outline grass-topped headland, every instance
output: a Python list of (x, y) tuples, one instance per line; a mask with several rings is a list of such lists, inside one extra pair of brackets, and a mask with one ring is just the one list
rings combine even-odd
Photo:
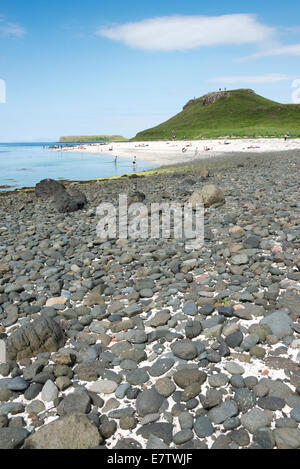
[(289, 132), (292, 137), (300, 137), (300, 104), (281, 104), (270, 100), (256, 94), (252, 89), (239, 89), (209, 93), (199, 98), (190, 100), (180, 112), (165, 122), (152, 128), (139, 132), (132, 140), (137, 141), (142, 141), (172, 139), (186, 139), (246, 137), (250, 138), (261, 137), (279, 137)]

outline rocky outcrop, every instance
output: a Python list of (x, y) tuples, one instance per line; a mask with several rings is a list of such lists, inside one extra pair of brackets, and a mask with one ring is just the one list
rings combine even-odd
[[(220, 91), (216, 92), (212, 92), (205, 95), (201, 97), (196, 99), (192, 99), (186, 103), (183, 107), (183, 110), (190, 106), (194, 105), (195, 104), (202, 103), (205, 107), (215, 103), (221, 99), (225, 99), (231, 96), (231, 92), (229, 91)], [(251, 94), (255, 94), (253, 90), (249, 89), (245, 90), (243, 90)]]

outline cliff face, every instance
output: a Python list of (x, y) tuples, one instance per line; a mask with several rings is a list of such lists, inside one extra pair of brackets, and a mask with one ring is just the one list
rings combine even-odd
[[(220, 91), (216, 92), (212, 92), (205, 95), (199, 98), (190, 100), (190, 101), (183, 106), (183, 110), (192, 105), (197, 104), (202, 102), (203, 106), (208, 106), (222, 99), (225, 99), (231, 96), (232, 92), (233, 91)], [(243, 90), (251, 94), (255, 94), (253, 90), (249, 89), (245, 90)]]

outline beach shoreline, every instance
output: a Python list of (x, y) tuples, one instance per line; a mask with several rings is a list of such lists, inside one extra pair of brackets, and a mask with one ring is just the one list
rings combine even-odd
[(62, 149), (66, 152), (77, 152), (101, 154), (107, 154), (111, 153), (113, 157), (130, 157), (148, 161), (161, 166), (166, 166), (173, 165), (177, 163), (188, 163), (218, 156), (229, 153), (251, 153), (255, 154), (259, 153), (295, 150), (300, 150), (300, 139), (289, 139), (287, 140), (275, 138), (261, 138), (257, 139), (244, 139), (222, 140), (218, 139), (210, 140), (172, 141), (125, 142), (110, 143), (106, 145), (100, 144), (83, 144)]
[[(126, 179), (148, 177), (154, 176), (159, 173), (180, 172), (185, 171), (189, 172), (191, 169), (204, 168), (221, 171), (230, 167), (233, 168), (240, 165), (246, 166), (259, 164), (264, 161), (265, 163), (279, 160), (286, 160), (296, 154), (300, 156), (300, 148), (294, 149), (270, 151), (243, 151), (211, 152), (207, 152), (199, 158), (190, 158), (183, 161), (179, 161), (174, 158), (166, 164), (151, 169), (139, 171), (138, 164), (134, 170), (120, 176), (113, 176), (81, 180), (73, 180), (69, 179), (62, 181), (66, 187), (74, 184), (83, 186), (93, 184), (97, 184), (109, 182), (114, 183)], [(30, 193), (35, 192), (35, 186), (28, 186), (11, 190), (0, 190), (0, 199), (6, 196)]]
[[(69, 179), (62, 181), (65, 187), (72, 185), (79, 185), (83, 187), (96, 184), (115, 183), (123, 180), (135, 178), (139, 179), (147, 177), (155, 176), (161, 173), (180, 173), (184, 172), (188, 173), (193, 170), (197, 171), (199, 169), (204, 168), (215, 171), (216, 170), (221, 172), (229, 168), (233, 169), (241, 165), (244, 167), (263, 164), (270, 164), (278, 160), (284, 160), (297, 155), (300, 159), (300, 148), (295, 150), (276, 151), (252, 152), (230, 152), (214, 154), (214, 156), (206, 154), (201, 158), (196, 158), (184, 161), (173, 161), (166, 165), (162, 165), (155, 168), (139, 171), (138, 166), (136, 169), (120, 176), (112, 176), (99, 178), (80, 180), (73, 180)], [(0, 199), (7, 196), (21, 195), (27, 193), (29, 194), (35, 192), (35, 186), (29, 186), (11, 190), (0, 190)]]

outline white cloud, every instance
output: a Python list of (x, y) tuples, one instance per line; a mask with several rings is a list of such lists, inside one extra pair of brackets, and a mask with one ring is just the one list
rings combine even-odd
[(149, 50), (169, 51), (174, 50), (183, 50), (196, 48), (206, 46), (211, 46), (227, 44), (235, 45), (246, 44), (255, 44), (270, 40), (275, 33), (275, 29), (258, 22), (256, 16), (251, 14), (234, 14), (214, 17), (202, 16), (174, 16), (153, 18), (127, 24), (100, 29), (96, 34), (110, 39), (120, 41), (131, 47)]
[(273, 83), (285, 81), (291, 81), (295, 79), (295, 76), (292, 76), (284, 74), (279, 74), (273, 73), (275, 74), (257, 75), (239, 75), (227, 76), (213, 77), (207, 81), (213, 83), (225, 84), (229, 84), (242, 83), (246, 84), (265, 83)]
[(24, 28), (19, 25), (15, 23), (9, 22), (7, 22), (5, 17), (4, 15), (0, 15), (0, 35), (3, 36), (8, 37), (6, 36), (20, 37), (24, 36), (26, 32)]
[(265, 57), (284, 56), (300, 56), (300, 43), (298, 44), (288, 45), (286, 46), (282, 45), (273, 48), (260, 51), (254, 54), (252, 54), (244, 58), (245, 59), (261, 58)]

